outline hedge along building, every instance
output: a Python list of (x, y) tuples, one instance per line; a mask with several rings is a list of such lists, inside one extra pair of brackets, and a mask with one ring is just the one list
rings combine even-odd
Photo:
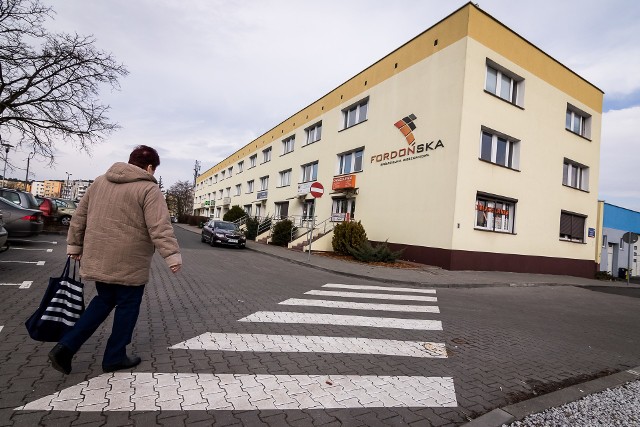
[[(220, 216), (232, 205), (244, 206), (250, 215), (315, 215), (320, 222), (328, 218), (361, 220), (371, 241), (387, 241), (395, 248), (404, 248), (403, 258), (450, 269), (494, 270), (565, 274), (590, 277), (596, 272), (594, 231), (596, 226), (601, 117), (603, 92), (469, 2), (412, 40), (220, 162), (196, 179), (196, 214)], [(318, 180), (326, 189), (324, 197), (314, 200), (309, 194), (309, 183)], [(331, 250), (329, 235), (313, 244), (316, 250)]]

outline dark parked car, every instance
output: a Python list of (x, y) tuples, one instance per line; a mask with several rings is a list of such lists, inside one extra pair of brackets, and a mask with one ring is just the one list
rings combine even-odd
[(42, 232), (44, 225), (42, 212), (38, 209), (26, 209), (0, 196), (0, 211), (2, 211), (2, 218), (4, 223), (4, 227), (8, 233), (8, 238), (23, 237), (37, 235)]
[(211, 220), (204, 224), (201, 235), (201, 241), (208, 243), (212, 246), (221, 245), (231, 245), (240, 248), (244, 248), (246, 244), (246, 239), (242, 232), (239, 230), (237, 225), (231, 222), (216, 220)]
[(8, 237), (8, 233), (4, 227), (3, 219), (2, 218), (2, 212), (0, 209), (0, 252), (2, 252), (6, 251), (9, 247), (7, 243)]
[(2, 188), (0, 191), (0, 196), (14, 203), (15, 204), (27, 209), (37, 209), (41, 210), (44, 217), (48, 222), (58, 221), (57, 206), (54, 201), (48, 198), (40, 197), (21, 190)]

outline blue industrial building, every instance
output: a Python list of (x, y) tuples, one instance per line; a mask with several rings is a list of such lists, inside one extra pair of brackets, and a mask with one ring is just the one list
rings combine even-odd
[(630, 269), (633, 277), (639, 275), (637, 259), (638, 247), (640, 242), (630, 245), (623, 241), (623, 235), (627, 232), (632, 232), (640, 235), (640, 212), (635, 211), (610, 204), (602, 201), (603, 205), (602, 239), (602, 250), (600, 258), (600, 271), (606, 271), (617, 277), (621, 268)]

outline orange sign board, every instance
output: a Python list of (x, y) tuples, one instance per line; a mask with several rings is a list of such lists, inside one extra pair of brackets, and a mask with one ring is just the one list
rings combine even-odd
[(334, 177), (332, 184), (332, 190), (347, 189), (356, 187), (356, 175), (343, 175), (345, 176)]

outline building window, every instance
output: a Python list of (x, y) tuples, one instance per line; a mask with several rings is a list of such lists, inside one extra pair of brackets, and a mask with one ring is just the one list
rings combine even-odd
[(306, 136), (306, 140), (305, 145), (307, 145), (317, 141), (321, 139), (322, 127), (322, 122), (320, 122), (316, 124), (306, 129), (305, 128)]
[(280, 203), (275, 203), (275, 215), (274, 219), (282, 219), (287, 217), (288, 215), (289, 202), (278, 202)]
[(224, 180), (225, 178), (225, 173), (227, 172), (223, 171), (221, 173), (221, 180)]
[(355, 198), (335, 198), (332, 202), (332, 221), (347, 221), (355, 219), (355, 210), (356, 202)]
[(522, 92), (524, 79), (514, 74), (492, 62), (488, 61), (486, 72), (485, 90), (515, 105), (522, 106)]
[(337, 175), (348, 174), (354, 172), (358, 172), (362, 171), (363, 161), (363, 149), (357, 149), (359, 150), (352, 151), (338, 155), (338, 168)]
[(250, 162), (250, 168), (252, 168), (256, 167), (257, 159), (257, 154), (250, 156), (249, 160)]
[(214, 184), (218, 182), (218, 174), (215, 174), (214, 176), (214, 180), (213, 182)]
[(301, 182), (303, 183), (305, 182), (316, 181), (317, 179), (318, 161), (301, 166), (302, 178)]
[(565, 122), (566, 129), (570, 131), (586, 138), (590, 138), (591, 122), (591, 116), (570, 104), (567, 104), (566, 117), (566, 124)]
[(347, 108), (343, 110), (343, 129), (348, 128), (367, 120), (368, 108), (368, 97), (358, 103)]
[(222, 199), (223, 197), (223, 190), (221, 190), (223, 189), (219, 190), (218, 195), (218, 199)]
[(254, 180), (251, 180), (247, 181), (247, 193), (253, 193), (254, 189)]
[(283, 149), (283, 154), (286, 154), (291, 152), (294, 151), (295, 135), (292, 136), (282, 141)]
[(215, 217), (218, 218), (220, 218), (222, 209), (221, 207), (217, 207), (216, 209), (216, 213)]
[(279, 187), (289, 186), (291, 182), (291, 173), (292, 171), (293, 170), (289, 169), (284, 171), (279, 172)]
[(240, 161), (240, 163), (239, 161), (237, 165), (238, 167), (238, 173), (242, 173), (244, 168), (244, 161)]
[(270, 161), (271, 159), (271, 151), (272, 151), (271, 147), (268, 147), (268, 148), (262, 151), (263, 156), (263, 160), (262, 163), (265, 163)]
[(512, 169), (518, 169), (519, 165), (519, 141), (513, 139), (505, 135), (499, 134), (489, 130), (483, 130), (481, 134), (480, 155), (480, 159), (492, 163)]
[(251, 216), (252, 214), (252, 205), (250, 204), (246, 205), (244, 205), (244, 210), (246, 214), (246, 215)]
[(241, 186), (242, 188), (241, 184), (237, 184), (235, 187), (235, 196), (237, 196), (241, 195)]
[(269, 176), (265, 176), (260, 178), (260, 191), (263, 191), (268, 189)]
[(233, 173), (233, 167), (229, 167), (228, 170), (228, 178), (231, 178)]
[(563, 166), (563, 185), (586, 191), (588, 190), (589, 180), (589, 169), (588, 167), (565, 158)]
[(479, 194), (476, 199), (476, 215), (475, 228), (483, 230), (507, 233), (514, 233), (514, 222), (516, 201), (507, 200), (494, 197), (490, 197)]
[(227, 187), (225, 191), (225, 197), (230, 197), (231, 193), (230, 195), (231, 191), (231, 187)]
[(560, 231), (559, 235), (561, 240), (565, 240), (575, 242), (584, 242), (584, 235), (585, 221), (586, 217), (576, 214), (565, 212), (561, 212), (560, 225)]

